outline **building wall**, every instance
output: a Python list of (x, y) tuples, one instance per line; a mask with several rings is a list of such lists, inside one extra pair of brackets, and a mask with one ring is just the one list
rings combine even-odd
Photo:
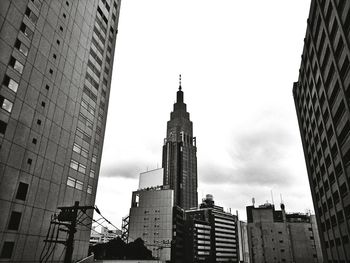
[(349, 226), (350, 220), (350, 199), (349, 195), (350, 161), (350, 111), (349, 107), (350, 87), (350, 39), (349, 35), (350, 23), (350, 2), (335, 0), (312, 0), (311, 4), (298, 80), (294, 85), (293, 92), (310, 185), (324, 257), (328, 262), (345, 261), (350, 261), (350, 230)]
[(238, 229), (238, 234), (239, 254), (239, 262), (248, 263), (250, 262), (249, 251), (248, 235), (247, 228), (247, 223), (243, 221), (238, 221), (238, 225), (237, 223)]
[(192, 262), (239, 262), (239, 247), (238, 240), (237, 221), (238, 221), (236, 216), (223, 211), (223, 209), (213, 205), (212, 207), (205, 207), (206, 205), (201, 206), (201, 208), (197, 209), (193, 209), (186, 211), (186, 223), (188, 231), (187, 236), (187, 250), (186, 254), (191, 257)]
[(225, 262), (229, 260), (235, 262), (239, 262), (239, 246), (238, 242), (237, 221), (237, 217), (229, 213), (223, 211), (219, 211), (215, 209), (211, 209), (211, 214), (212, 236), (212, 243), (214, 248), (215, 254), (215, 262)]
[[(60, 0), (52, 1), (2, 0), (0, 7), (0, 193), (0, 205), (2, 213), (0, 221), (0, 259), (6, 261), (38, 261), (44, 246), (44, 240), (48, 231), (51, 217), (57, 210), (57, 206), (72, 206), (76, 200), (82, 205), (94, 205), (97, 187), (107, 113), (120, 4), (120, 0), (101, 1), (97, 0), (85, 1)], [(85, 230), (75, 233), (74, 260), (87, 256), (90, 232)], [(63, 245), (57, 244), (51, 258), (53, 262), (62, 255)], [(87, 213), (92, 217), (92, 210)]]
[(163, 168), (158, 168), (160, 169), (156, 169), (141, 173), (140, 172), (139, 181), (139, 189), (143, 189), (153, 187), (158, 187), (163, 185), (163, 176), (164, 172)]
[(288, 231), (290, 236), (292, 252), (297, 252), (292, 255), (295, 262), (305, 263), (314, 262), (318, 262), (317, 255), (317, 251), (314, 249), (315, 245), (314, 238), (314, 234), (310, 223), (288, 223)]
[(248, 236), (251, 262), (294, 262), (298, 263), (307, 262), (323, 262), (320, 252), (320, 247), (317, 242), (318, 232), (313, 226), (313, 222), (310, 215), (298, 214), (286, 214), (284, 208), (280, 211), (276, 211), (273, 205), (266, 205), (256, 208), (252, 206), (247, 207), (247, 213), (253, 215), (248, 217)]
[(139, 238), (140, 238), (144, 241), (147, 248), (151, 250), (153, 256), (162, 260), (171, 260), (171, 247), (173, 236), (173, 190), (169, 189), (167, 190), (145, 190), (133, 192), (132, 199), (132, 205), (130, 209), (129, 220), (129, 243)]

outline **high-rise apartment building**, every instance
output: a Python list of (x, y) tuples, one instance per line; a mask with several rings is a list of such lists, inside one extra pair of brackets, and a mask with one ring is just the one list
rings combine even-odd
[[(57, 206), (72, 206), (76, 200), (82, 205), (94, 205), (102, 151), (111, 82), (111, 78), (120, 4), (120, 0), (57, 0), (53, 1), (39, 0), (1, 0), (0, 9), (0, 196), (0, 262), (38, 262), (41, 257), (50, 262), (56, 262), (63, 259), (64, 246), (60, 244), (45, 244), (44, 240), (49, 230), (51, 217), (57, 210)], [(75, 235), (73, 261), (87, 256), (90, 232), (79, 228)], [(92, 211), (87, 211), (88, 215), (92, 217)], [(85, 224), (89, 224), (89, 219), (86, 219)]]
[(309, 263), (313, 262), (321, 263), (323, 262), (317, 228), (315, 221), (311, 215), (298, 213), (286, 214), (282, 203), (281, 210), (275, 210), (274, 205), (267, 203), (258, 207), (250, 206), (247, 207), (247, 228), (250, 253), (250, 262), (282, 262)]
[(298, 81), (294, 83), (293, 92), (310, 185), (317, 221), (320, 233), (320, 237), (325, 260), (329, 262), (350, 262), (350, 197), (349, 193), (350, 173), (350, 111), (349, 107), (350, 85), (350, 2), (339, 0), (312, 0), (309, 15)]
[(169, 185), (174, 191), (174, 203), (184, 209), (194, 208), (198, 206), (197, 181), (197, 154), (196, 139), (193, 135), (193, 125), (189, 114), (186, 109), (186, 105), (183, 99), (183, 93), (180, 82), (179, 90), (177, 92), (177, 100), (171, 113), (171, 118), (167, 125), (167, 136), (164, 141), (163, 152), (163, 158), (162, 165), (164, 169), (164, 185)]

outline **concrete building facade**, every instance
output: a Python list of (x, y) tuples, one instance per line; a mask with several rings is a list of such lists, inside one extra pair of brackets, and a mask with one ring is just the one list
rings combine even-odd
[(214, 205), (213, 195), (207, 195), (206, 197), (197, 209), (186, 210), (186, 222), (187, 228), (186, 235), (186, 262), (239, 262), (239, 255), (238, 232), (237, 227), (238, 221), (238, 217), (228, 212), (225, 212), (222, 207)]
[[(181, 223), (177, 218), (178, 215), (177, 208), (173, 206), (174, 202), (174, 191), (165, 187), (160, 187), (157, 189), (146, 189), (133, 192), (132, 197), (132, 202), (129, 215), (129, 226), (128, 241), (131, 242), (139, 238), (143, 240), (147, 248), (152, 251), (153, 256), (158, 259), (165, 262), (182, 256), (180, 251), (183, 247), (178, 240), (181, 239)], [(176, 253), (175, 246), (179, 249)], [(173, 261), (177, 263), (182, 261)]]
[(250, 251), (250, 262), (291, 262), (300, 263), (323, 262), (322, 255), (318, 238), (318, 231), (315, 227), (311, 216), (298, 213), (290, 214), (286, 214), (282, 203), (281, 210), (275, 210), (274, 205), (267, 203), (258, 207), (250, 206), (247, 207), (247, 217), (248, 223), (247, 225), (248, 239)]
[(350, 173), (350, 106), (349, 102), (350, 94), (350, 2), (337, 0), (312, 0), (309, 15), (298, 81), (294, 84), (293, 93), (308, 175), (317, 222), (320, 233), (320, 238), (325, 260), (329, 262), (350, 262), (350, 197), (349, 193)]
[(238, 227), (238, 234), (239, 254), (239, 262), (244, 263), (250, 263), (249, 248), (248, 235), (247, 226), (247, 222), (241, 221), (239, 221), (237, 225)]
[[(0, 197), (0, 262), (38, 262), (41, 256), (46, 253), (44, 240), (49, 230), (51, 217), (57, 210), (57, 206), (72, 206), (76, 200), (82, 205), (94, 205), (102, 151), (111, 82), (112, 69), (120, 6), (120, 0), (95, 0), (87, 1), (57, 0), (53, 1), (35, 0), (2, 0), (0, 6)], [(79, 228), (75, 236), (73, 259), (77, 260), (85, 257), (88, 253), (89, 237), (90, 232)], [(52, 245), (46, 259), (52, 262), (59, 261), (65, 247), (60, 244)], [(87, 214), (92, 217), (92, 210)], [(61, 238), (66, 234), (60, 233)]]
[(164, 169), (164, 174), (163, 185), (169, 185), (174, 191), (174, 200), (176, 205), (186, 210), (198, 206), (198, 196), (197, 189), (198, 185), (197, 172), (197, 156), (196, 137), (193, 137), (193, 125), (190, 120), (190, 116), (186, 109), (186, 105), (183, 99), (183, 93), (180, 80), (180, 85), (177, 93), (177, 97), (171, 117), (167, 124), (167, 135), (164, 141), (162, 166)]

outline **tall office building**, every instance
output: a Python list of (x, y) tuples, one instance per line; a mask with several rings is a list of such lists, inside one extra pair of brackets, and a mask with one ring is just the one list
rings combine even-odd
[[(76, 200), (82, 205), (94, 205), (102, 151), (109, 97), (115, 45), (120, 5), (120, 0), (57, 0), (53, 1), (37, 0), (1, 0), (0, 9), (0, 196), (0, 262), (38, 262), (41, 255), (46, 261), (55, 262), (63, 259), (64, 246), (60, 244), (45, 244), (44, 240), (49, 229), (51, 216), (58, 211), (57, 206), (72, 206)], [(73, 261), (87, 256), (90, 232), (79, 228), (75, 235)], [(92, 210), (87, 212), (92, 217)], [(89, 224), (89, 218), (84, 223)]]
[(349, 107), (350, 89), (350, 1), (334, 0), (312, 0), (311, 4), (298, 81), (294, 83), (293, 92), (310, 185), (325, 260), (329, 262), (350, 262), (350, 197), (349, 193), (350, 173), (350, 111)]
[(180, 80), (179, 90), (177, 92), (177, 100), (171, 113), (171, 117), (167, 124), (167, 136), (164, 141), (163, 152), (163, 158), (162, 165), (164, 169), (164, 185), (169, 185), (174, 191), (174, 203), (184, 209), (194, 208), (198, 206), (197, 181), (197, 158), (196, 154), (197, 150), (196, 143), (196, 139), (193, 135), (193, 125), (183, 99), (183, 93)]

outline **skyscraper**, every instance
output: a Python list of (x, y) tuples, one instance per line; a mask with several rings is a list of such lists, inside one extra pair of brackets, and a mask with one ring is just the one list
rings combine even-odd
[(350, 112), (349, 108), (350, 88), (350, 75), (349, 71), (350, 65), (350, 2), (338, 0), (312, 0), (311, 4), (298, 81), (294, 83), (293, 92), (310, 185), (320, 236), (325, 262), (350, 262), (350, 200), (349, 196), (350, 170)]
[[(94, 206), (102, 151), (111, 82), (114, 52), (120, 5), (120, 0), (95, 0), (87, 1), (57, 0), (53, 1), (35, 0), (2, 0), (0, 6), (0, 191), (0, 262), (38, 262), (45, 251), (48, 261), (59, 261), (63, 253), (64, 246), (60, 244), (49, 244), (50, 250), (44, 250), (44, 241), (49, 229), (51, 216), (58, 211), (57, 206), (72, 206), (76, 200), (82, 205)], [(79, 228), (75, 236), (73, 259), (77, 260), (87, 256), (90, 232)], [(92, 211), (87, 211), (88, 216), (92, 216)], [(89, 224), (89, 218), (84, 223)]]
[(164, 141), (163, 152), (163, 159), (162, 163), (164, 170), (164, 185), (169, 185), (174, 191), (174, 199), (175, 205), (177, 205), (184, 209), (194, 208), (198, 206), (197, 181), (197, 158), (196, 154), (197, 150), (196, 143), (196, 139), (193, 135), (193, 125), (189, 114), (186, 109), (186, 105), (183, 99), (183, 93), (181, 85), (181, 75), (180, 77), (179, 89), (177, 92), (177, 97), (171, 117), (167, 124), (167, 135)]

